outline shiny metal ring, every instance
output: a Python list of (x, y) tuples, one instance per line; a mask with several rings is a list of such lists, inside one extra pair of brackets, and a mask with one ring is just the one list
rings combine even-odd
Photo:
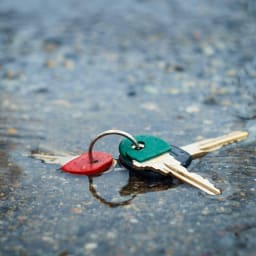
[(94, 140), (90, 143), (88, 151), (89, 159), (92, 163), (93, 161), (93, 147), (98, 139), (99, 139), (105, 136), (110, 135), (120, 135), (125, 137), (131, 141), (132, 141), (135, 146), (136, 149), (140, 149), (141, 147), (141, 146), (135, 138), (130, 134), (126, 132), (119, 130), (107, 130), (97, 135)]

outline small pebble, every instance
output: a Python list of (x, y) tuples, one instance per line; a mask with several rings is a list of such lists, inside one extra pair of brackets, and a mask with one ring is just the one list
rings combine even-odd
[(95, 250), (98, 246), (98, 244), (96, 243), (87, 243), (87, 245), (86, 243), (84, 247), (86, 251), (90, 251)]
[(145, 92), (149, 94), (158, 94), (158, 89), (156, 87), (152, 86), (145, 86), (144, 89)]
[(17, 133), (17, 129), (12, 127), (7, 129), (7, 134), (10, 135), (16, 135)]
[(212, 56), (214, 53), (214, 49), (210, 46), (204, 46), (203, 49), (204, 54), (208, 56)]
[(71, 60), (64, 60), (63, 65), (64, 67), (71, 70), (72, 69), (74, 69), (74, 65), (75, 66), (73, 61)]
[(167, 93), (172, 95), (176, 95), (180, 93), (180, 90), (176, 88), (171, 88), (167, 89), (166, 93), (167, 91)]
[(19, 78), (21, 75), (21, 73), (17, 73), (12, 70), (8, 70), (4, 73), (3, 77), (4, 79), (13, 80)]
[(129, 221), (134, 224), (139, 223), (139, 221), (135, 218), (131, 218)]
[(78, 214), (82, 213), (82, 209), (79, 207), (73, 207), (75, 208), (71, 208), (71, 212), (77, 214)]
[(210, 208), (206, 207), (202, 210), (201, 214), (202, 212), (202, 215), (208, 215), (209, 213), (209, 209)]
[(225, 73), (225, 75), (232, 77), (236, 76), (238, 72), (236, 71), (238, 70), (231, 69), (229, 71), (228, 69)]
[(51, 68), (56, 67), (57, 64), (56, 61), (52, 60), (48, 60), (46, 63), (46, 67)]
[(152, 111), (158, 111), (159, 109), (158, 105), (156, 103), (152, 102), (148, 102), (143, 104), (140, 106), (144, 109)]
[(190, 105), (192, 106), (189, 106), (184, 110), (188, 113), (196, 113), (200, 112), (200, 110), (199, 106), (195, 105)]

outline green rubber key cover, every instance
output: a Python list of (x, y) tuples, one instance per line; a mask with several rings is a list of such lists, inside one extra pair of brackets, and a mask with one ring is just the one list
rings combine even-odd
[(143, 162), (149, 160), (162, 154), (171, 151), (171, 146), (163, 140), (161, 138), (153, 136), (147, 135), (138, 135), (140, 136), (135, 136), (136, 140), (140, 143), (144, 145), (144, 147), (143, 148), (138, 150), (133, 147), (133, 143), (130, 140), (126, 139), (122, 140), (119, 145), (119, 152), (122, 157), (126, 159), (135, 160), (139, 162)]

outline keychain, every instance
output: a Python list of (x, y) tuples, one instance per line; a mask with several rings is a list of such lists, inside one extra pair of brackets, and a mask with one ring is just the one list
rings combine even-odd
[(116, 164), (111, 155), (105, 152), (93, 152), (93, 147), (98, 139), (108, 135), (120, 135), (126, 137), (119, 145), (119, 159), (122, 164), (129, 169), (140, 174), (148, 176), (168, 176), (175, 177), (182, 181), (191, 185), (211, 195), (216, 195), (221, 194), (221, 190), (215, 187), (210, 181), (195, 173), (189, 172), (186, 167), (191, 163), (192, 159), (201, 157), (226, 145), (245, 139), (249, 133), (242, 131), (236, 131), (220, 137), (203, 140), (195, 143), (189, 144), (181, 148), (170, 144), (158, 137), (150, 135), (143, 135), (133, 136), (126, 132), (118, 130), (108, 130), (97, 135), (95, 139), (90, 143), (88, 151), (79, 156), (66, 157), (48, 156), (38, 154), (34, 154), (33, 157), (40, 159), (48, 163), (61, 164), (61, 170), (74, 174), (95, 175), (100, 174)]

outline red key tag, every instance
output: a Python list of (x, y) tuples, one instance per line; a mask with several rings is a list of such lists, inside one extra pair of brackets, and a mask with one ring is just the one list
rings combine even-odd
[(93, 158), (92, 162), (90, 158), (88, 152), (86, 152), (74, 159), (73, 159), (67, 163), (60, 167), (63, 171), (75, 174), (92, 175), (98, 174), (105, 171), (109, 169), (113, 163), (113, 156), (105, 152), (98, 152), (94, 151), (93, 154)]

